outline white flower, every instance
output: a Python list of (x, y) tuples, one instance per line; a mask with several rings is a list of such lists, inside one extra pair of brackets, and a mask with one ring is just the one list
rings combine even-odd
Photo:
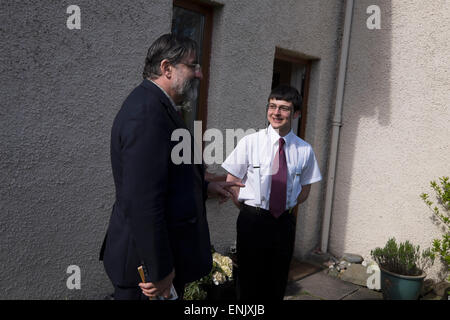
[(219, 272), (215, 272), (212, 277), (214, 284), (217, 285), (224, 283), (226, 280), (225, 276), (223, 274)]
[(222, 283), (232, 278), (232, 262), (231, 258), (222, 255), (214, 251), (213, 256), (213, 261), (219, 270), (214, 273), (213, 276), (213, 281), (215, 284)]

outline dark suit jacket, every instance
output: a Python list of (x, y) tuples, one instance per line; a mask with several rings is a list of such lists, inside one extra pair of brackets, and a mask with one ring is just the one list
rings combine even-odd
[[(186, 128), (184, 123), (171, 104), (164, 92), (149, 80), (144, 80), (125, 100), (113, 123), (111, 138), (111, 160), (116, 192), (116, 197), (107, 232), (100, 255), (100, 260), (104, 261), (105, 270), (114, 285), (134, 286), (141, 281), (137, 269), (143, 262), (148, 270), (149, 281), (155, 282), (164, 278), (175, 268), (176, 281), (183, 283), (194, 281), (209, 273), (212, 266), (211, 248), (205, 208), (206, 188), (203, 165), (187, 164), (174, 164), (171, 159), (172, 148), (180, 142), (171, 140), (172, 132), (178, 128)], [(189, 135), (192, 141), (191, 150), (192, 155), (193, 137)]]

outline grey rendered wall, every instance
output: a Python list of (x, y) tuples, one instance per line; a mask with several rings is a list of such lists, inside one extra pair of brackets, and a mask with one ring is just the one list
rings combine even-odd
[[(159, 35), (170, 30), (172, 1), (82, 1), (74, 3), (67, 1), (4, 1), (1, 5), (0, 99), (1, 103), (1, 182), (0, 186), (1, 202), (0, 299), (100, 299), (113, 290), (97, 257), (107, 225), (114, 196), (114, 190), (109, 157), (110, 130), (113, 118), (131, 89), (142, 80), (143, 63), (149, 44)], [(81, 270), (81, 290), (68, 290), (66, 286), (66, 270), (69, 265), (78, 265)], [(66, 8), (71, 4), (77, 4), (81, 10), (81, 30), (68, 30)]]
[[(306, 134), (306, 139), (314, 148), (322, 174), (325, 179), (329, 136), (330, 111), (332, 106), (335, 88), (336, 63), (339, 51), (343, 5), (341, 1), (278, 1), (260, 0), (255, 4), (253, 1), (220, 1), (225, 4), (215, 15), (208, 106), (208, 127), (220, 128), (223, 132), (228, 128), (262, 128), (266, 125), (265, 106), (271, 87), (275, 46), (291, 50), (315, 60), (312, 68)], [(295, 255), (303, 259), (309, 252), (319, 246), (321, 227), (321, 221), (325, 182), (314, 184), (309, 199), (300, 207), (296, 239)], [(231, 202), (219, 206), (215, 200), (208, 200), (208, 213), (213, 245), (220, 251), (226, 252), (235, 241), (235, 228), (238, 211)], [(211, 171), (222, 174), (226, 172), (217, 166), (211, 166)]]
[[(66, 29), (66, 9), (70, 2), (38, 1), (2, 2), (0, 38), (2, 45), (0, 50), (1, 152), (0, 171), (1, 216), (0, 231), (0, 299), (100, 299), (113, 290), (97, 257), (107, 226), (114, 195), (109, 155), (110, 130), (113, 118), (127, 94), (140, 82), (144, 58), (149, 45), (160, 34), (170, 31), (172, 1), (82, 1), (76, 3), (81, 9), (81, 30)], [(216, 10), (211, 61), (208, 119), (208, 128), (259, 128), (265, 125), (264, 105), (270, 88), (275, 45), (318, 59), (313, 64), (306, 140), (314, 146), (322, 172), (325, 177), (329, 116), (334, 90), (334, 81), (342, 11), (341, 1), (276, 1), (260, 0), (254, 1), (222, 1), (223, 7)], [(297, 234), (296, 255), (303, 255), (316, 246), (319, 240), (324, 182), (313, 187), (310, 198), (301, 209)], [(213, 200), (207, 200), (212, 241), (219, 251), (226, 251), (234, 241), (237, 212), (230, 203), (220, 206)], [(81, 269), (81, 290), (68, 290), (66, 286), (68, 265), (78, 265)], [(216, 165), (212, 170), (220, 173)]]

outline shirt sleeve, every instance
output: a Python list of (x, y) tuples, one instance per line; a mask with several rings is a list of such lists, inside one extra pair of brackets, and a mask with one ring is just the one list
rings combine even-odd
[(313, 150), (310, 148), (308, 154), (307, 152), (307, 157), (306, 161), (305, 166), (302, 171), (300, 177), (301, 185), (306, 185), (314, 183), (319, 181), (323, 179), (322, 178), (318, 164)]
[(247, 140), (245, 136), (238, 143), (236, 147), (230, 154), (222, 164), (222, 166), (227, 172), (240, 179), (243, 179), (246, 173), (248, 168), (248, 163)]

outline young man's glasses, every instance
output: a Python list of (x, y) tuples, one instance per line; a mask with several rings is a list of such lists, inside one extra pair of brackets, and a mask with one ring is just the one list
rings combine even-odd
[(272, 111), (275, 111), (279, 108), (280, 111), (286, 113), (291, 111), (293, 109), (289, 106), (283, 106), (285, 105), (278, 106), (274, 104), (268, 104), (268, 109)]

